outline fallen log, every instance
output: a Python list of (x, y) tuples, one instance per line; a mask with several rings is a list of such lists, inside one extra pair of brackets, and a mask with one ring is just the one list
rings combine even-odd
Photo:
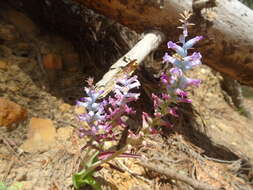
[(205, 40), (200, 46), (201, 51), (204, 55), (203, 62), (216, 70), (226, 74), (246, 85), (253, 86), (253, 18), (253, 11), (237, 0), (221, 0), (217, 1), (213, 0), (206, 1), (196, 0), (191, 1), (187, 0), (182, 1), (174, 0), (152, 0), (148, 1), (140, 0), (114, 0), (110, 1), (106, 0), (74, 0), (127, 26), (132, 29), (138, 32), (143, 32), (149, 29), (154, 29), (159, 30), (164, 33), (168, 40), (176, 40), (179, 31), (174, 28), (179, 25), (178, 21), (179, 15), (182, 11), (192, 9), (194, 14), (193, 21), (196, 25), (191, 33), (192, 34), (205, 36)]

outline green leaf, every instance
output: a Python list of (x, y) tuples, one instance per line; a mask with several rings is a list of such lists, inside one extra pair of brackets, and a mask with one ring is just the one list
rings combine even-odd
[(80, 189), (83, 185), (87, 184), (92, 186), (94, 190), (101, 190), (101, 187), (99, 183), (94, 179), (92, 175), (95, 172), (91, 172), (89, 173), (87, 175), (87, 172), (84, 176), (84, 173), (78, 173), (74, 174), (72, 178), (73, 184), (76, 189)]
[(85, 184), (83, 175), (81, 174), (83, 173), (77, 173), (72, 176), (72, 181), (75, 188), (75, 189), (79, 189), (83, 184)]
[(6, 185), (2, 182), (0, 182), (0, 190), (6, 190), (7, 189)]
[[(101, 190), (100, 184), (94, 179), (93, 175), (95, 171), (95, 170), (88, 172), (85, 169), (73, 175), (72, 180), (73, 184), (76, 189), (80, 189), (83, 185), (88, 184), (92, 186), (94, 190)], [(98, 157), (99, 151), (97, 151), (89, 160), (86, 164), (85, 163), (86, 168), (90, 168), (91, 166), (99, 160)]]
[(16, 182), (14, 183), (9, 187), (5, 190), (21, 190), (24, 184), (21, 182)]
[(94, 154), (86, 164), (87, 167), (89, 167), (93, 164), (98, 161), (98, 159), (99, 151), (95, 152)]
[(95, 190), (102, 190), (101, 187), (101, 186), (96, 180), (95, 178), (94, 180), (94, 177), (90, 175), (87, 175), (84, 180), (86, 184), (90, 184), (88, 185), (93, 186), (91, 187)]

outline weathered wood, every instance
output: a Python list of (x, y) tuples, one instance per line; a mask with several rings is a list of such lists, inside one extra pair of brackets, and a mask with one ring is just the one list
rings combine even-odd
[[(166, 0), (162, 1), (152, 0), (147, 1), (143, 0), (85, 0), (74, 0), (80, 3), (125, 25), (136, 31), (141, 32), (151, 29), (158, 29), (165, 34), (166, 34), (167, 40), (176, 40), (179, 31), (175, 27), (180, 24), (178, 23), (179, 13), (186, 9), (188, 10), (193, 8), (194, 12), (193, 21), (196, 25), (191, 33), (195, 35), (203, 35), (205, 39), (200, 46), (203, 54), (203, 62), (216, 70), (227, 74), (233, 78), (238, 80), (242, 83), (253, 87), (253, 18), (253, 11), (241, 3), (237, 0), (220, 0), (216, 2), (213, 0), (206, 1), (172, 0)], [(206, 7), (211, 7), (216, 6), (208, 10)]]
[(153, 51), (158, 48), (158, 46), (162, 43), (164, 39), (164, 35), (160, 32), (156, 31), (150, 31), (150, 32), (145, 35), (144, 35), (143, 39), (138, 42), (131, 50), (119, 59), (116, 63), (111, 66), (109, 70), (103, 77), (96, 85), (96, 89), (104, 90), (104, 92), (102, 96), (103, 97), (109, 93), (112, 89), (114, 87), (115, 81), (115, 80), (120, 77), (118, 76), (124, 72), (124, 68), (128, 67), (130, 63), (133, 63), (133, 61), (137, 64), (141, 63), (145, 58), (148, 55)]

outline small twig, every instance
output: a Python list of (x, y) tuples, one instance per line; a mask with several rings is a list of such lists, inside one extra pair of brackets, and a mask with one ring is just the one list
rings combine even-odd
[(20, 156), (15, 150), (9, 142), (9, 139), (8, 139), (2, 135), (0, 135), (0, 140), (2, 140), (2, 142), (6, 145), (10, 152), (12, 152), (14, 156), (15, 156), (17, 161), (24, 165), (28, 166), (27, 163), (23, 162), (25, 161), (20, 160)]
[(223, 160), (209, 157), (205, 155), (204, 158), (211, 161), (222, 163), (232, 164), (236, 162), (237, 161), (239, 160), (228, 161), (230, 160)]
[(60, 120), (56, 120), (56, 122), (62, 123), (68, 125), (70, 125), (75, 128), (77, 129), (81, 126), (79, 126), (73, 123), (66, 121)]
[(223, 181), (218, 179), (220, 178), (213, 176), (215, 175), (211, 175), (210, 171), (207, 169), (206, 169), (205, 165), (204, 167), (202, 163), (199, 163), (199, 165), (203, 172), (204, 171), (205, 172), (207, 176), (213, 180), (214, 180), (220, 183), (224, 186), (227, 185), (223, 182), (221, 182)]
[(193, 164), (191, 175), (193, 179), (196, 179), (195, 174), (196, 170), (196, 166)]
[(209, 190), (217, 190), (219, 189), (210, 185), (199, 181), (189, 177), (182, 174), (178, 173), (175, 171), (167, 167), (162, 167), (146, 161), (147, 160), (141, 160), (140, 165), (141, 165), (149, 169), (164, 175), (170, 178), (172, 178), (181, 181), (190, 185), (194, 188), (196, 189)]
[(61, 189), (59, 184), (61, 183), (59, 183), (55, 180), (53, 181), (53, 185), (55, 188), (53, 189), (57, 188), (57, 190), (61, 190), (62, 188)]
[(168, 166), (169, 166), (169, 162), (171, 164), (176, 164), (182, 162), (188, 161), (189, 160), (185, 158), (183, 159), (175, 160), (171, 160), (166, 158), (155, 156), (149, 160), (152, 161), (153, 160), (162, 162)]
[(15, 160), (12, 156), (12, 158), (8, 165), (6, 170), (4, 171), (6, 171), (4, 176), (1, 181), (6, 181), (6, 179), (9, 174), (12, 167), (14, 163), (14, 159)]
[(149, 183), (150, 184), (151, 184), (150, 180), (147, 179), (134, 172), (131, 170), (124, 164), (120, 161), (118, 160), (115, 161), (121, 166), (119, 167), (123, 167), (121, 169), (125, 170), (127, 172), (131, 175), (144, 181), (145, 182)]

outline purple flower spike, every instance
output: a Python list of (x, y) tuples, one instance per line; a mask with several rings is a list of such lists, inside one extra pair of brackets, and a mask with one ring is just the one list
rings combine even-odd
[(177, 53), (175, 56), (171, 56), (166, 52), (163, 58), (163, 63), (172, 63), (173, 67), (170, 70), (170, 74), (171, 75), (167, 76), (163, 73), (160, 79), (161, 79), (162, 83), (166, 85), (167, 94), (171, 97), (171, 101), (180, 101), (189, 102), (186, 97), (186, 92), (184, 92), (184, 89), (191, 85), (196, 86), (200, 85), (200, 80), (196, 79), (191, 79), (186, 77), (185, 74), (186, 71), (191, 69), (194, 67), (202, 64), (201, 60), (202, 56), (199, 52), (195, 52), (191, 55), (188, 56), (188, 49), (192, 48), (195, 44), (203, 38), (203, 36), (197, 36), (187, 41), (185, 40), (188, 35), (188, 26), (192, 24), (188, 22), (189, 13), (184, 13), (183, 19), (179, 20), (184, 23), (179, 28), (183, 28), (183, 33), (179, 37), (179, 41), (182, 45), (181, 46), (171, 41), (168, 42), (167, 45), (169, 49), (173, 49)]
[(115, 87), (113, 91), (114, 93), (114, 97), (109, 97), (108, 102), (108, 114), (106, 117), (107, 120), (112, 122), (114, 126), (119, 125), (124, 126), (126, 125), (121, 118), (124, 114), (134, 114), (136, 110), (134, 110), (127, 105), (129, 102), (136, 101), (139, 97), (139, 93), (130, 92), (131, 90), (135, 88), (139, 88), (140, 84), (140, 83), (137, 78), (137, 76), (134, 76), (129, 78), (129, 76), (125, 75), (124, 78), (118, 79), (116, 83)]
[[(106, 119), (106, 114), (104, 108), (104, 107), (106, 104), (106, 102), (97, 102), (98, 97), (104, 92), (102, 91), (98, 91), (100, 92), (95, 91), (93, 87), (92, 86), (88, 88), (86, 87), (85, 86), (85, 91), (87, 95), (87, 97), (81, 98), (80, 101), (77, 101), (77, 106), (84, 107), (87, 113), (81, 114), (78, 116), (81, 121), (85, 121), (91, 129), (92, 129), (99, 123), (101, 123), (105, 121)], [(88, 134), (87, 130), (84, 134), (84, 130), (80, 129), (83, 135), (90, 135), (92, 131), (92, 130), (88, 130), (89, 132)]]

